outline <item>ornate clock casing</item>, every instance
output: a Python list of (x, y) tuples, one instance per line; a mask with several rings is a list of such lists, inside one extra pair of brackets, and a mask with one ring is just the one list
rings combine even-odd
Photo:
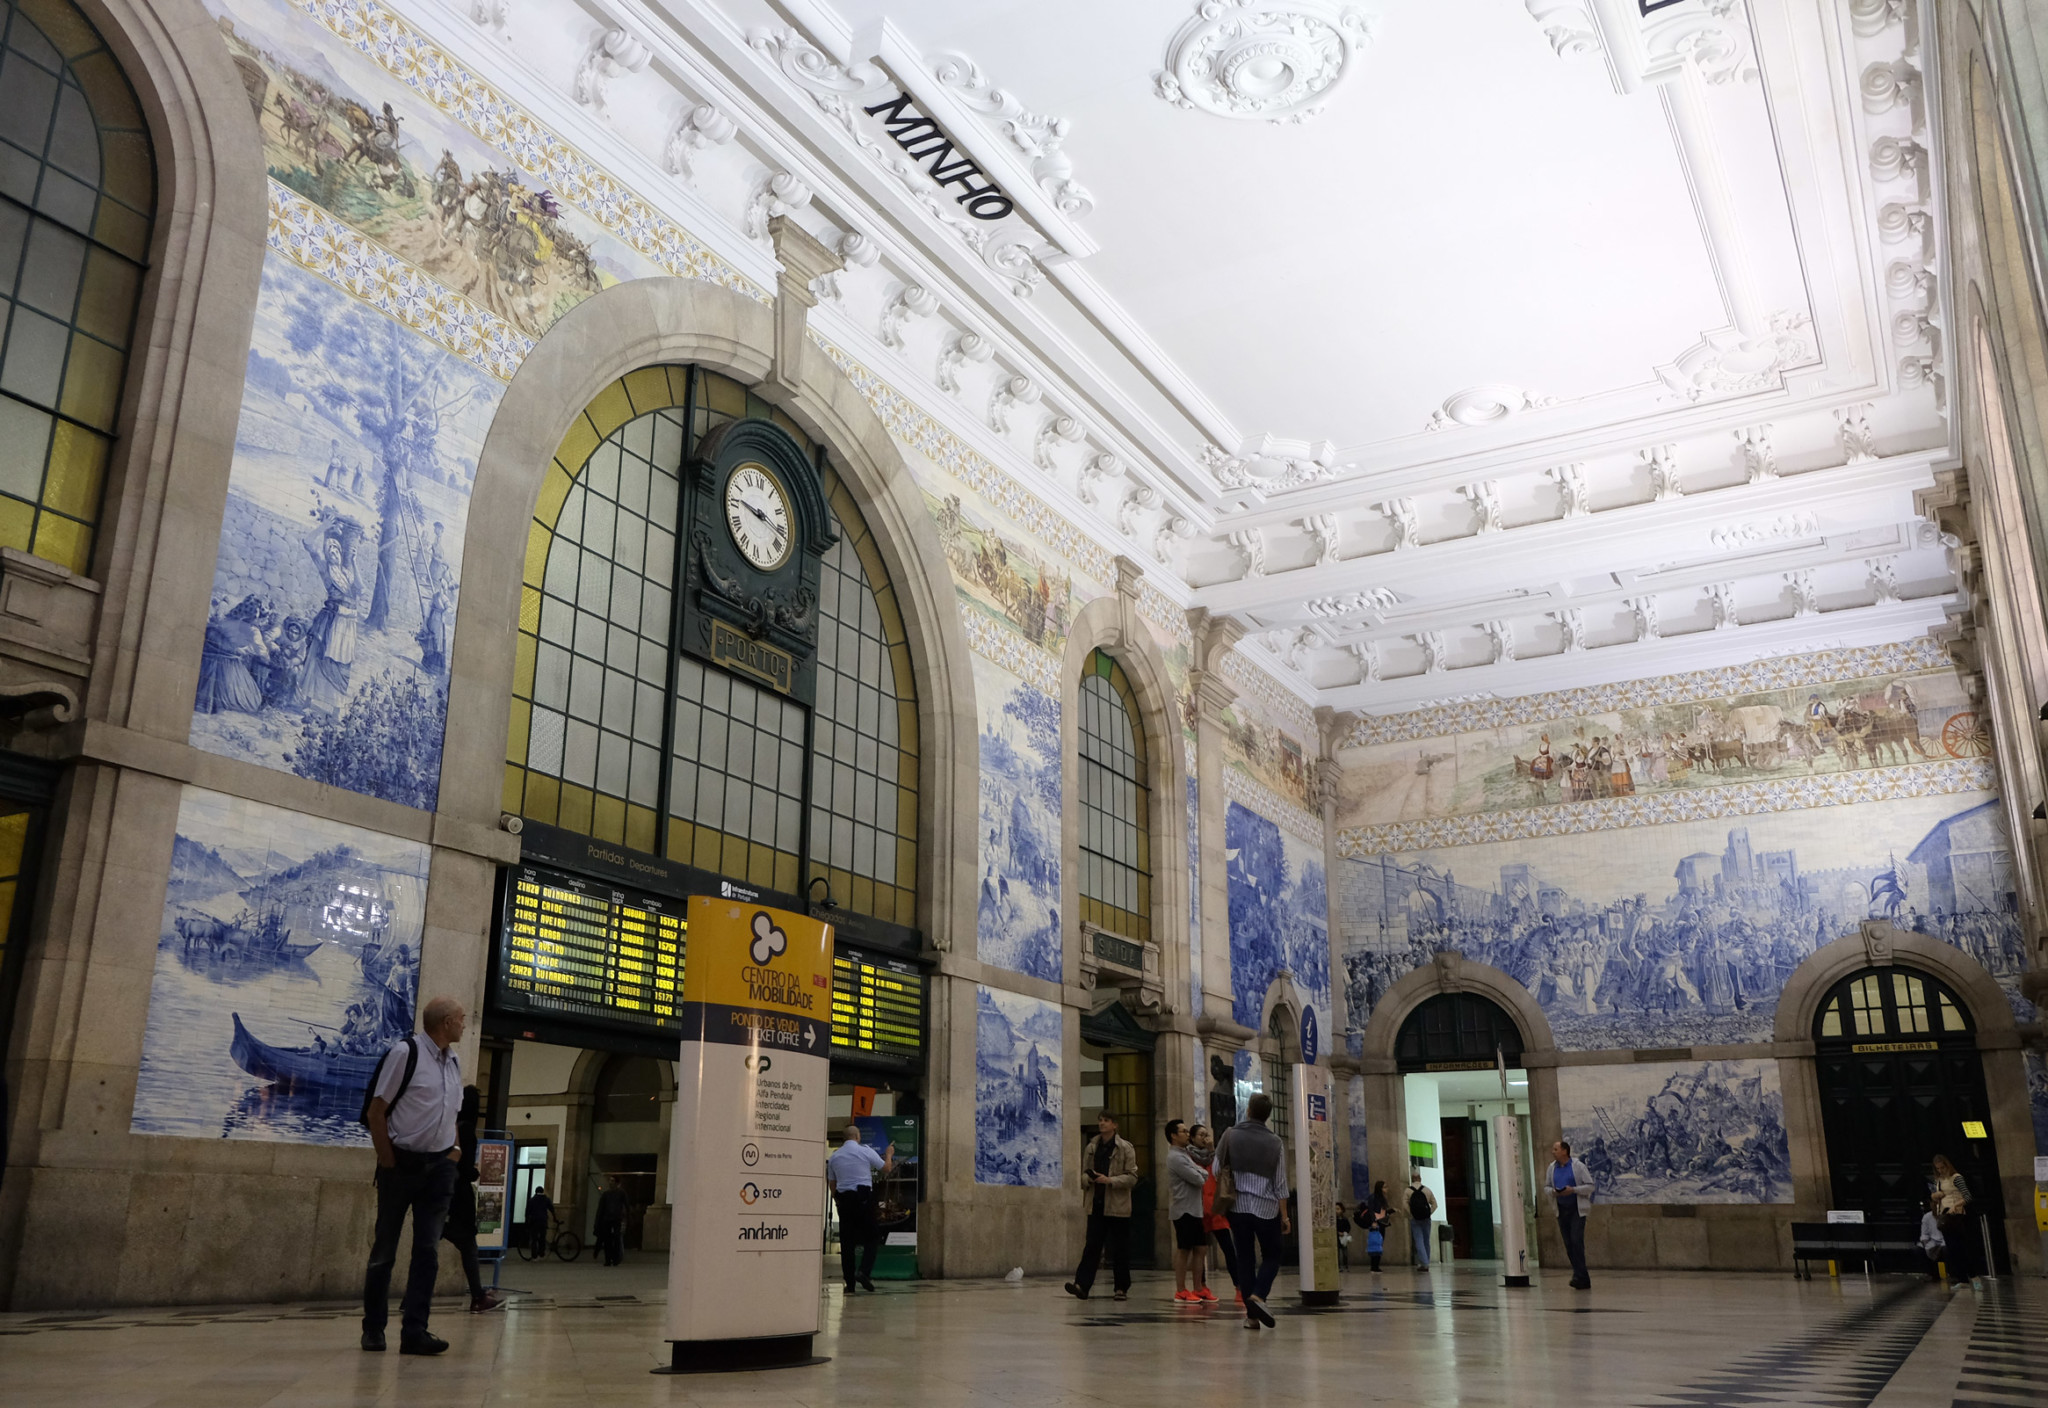
[[(791, 437), (769, 421), (749, 418), (722, 426), (706, 437), (690, 467), (680, 646), (687, 653), (809, 704), (814, 700), (821, 556), (837, 539), (817, 471)], [(778, 559), (772, 549), (784, 510), (791, 543)]]

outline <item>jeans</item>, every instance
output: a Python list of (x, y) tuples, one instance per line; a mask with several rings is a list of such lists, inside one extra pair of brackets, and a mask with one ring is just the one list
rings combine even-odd
[(475, 1193), (473, 1186), (458, 1179), (451, 1195), (441, 1236), (458, 1250), (472, 1301), (481, 1301), (486, 1293), (481, 1280), (478, 1246)]
[(1573, 1271), (1573, 1284), (1589, 1284), (1590, 1280), (1586, 1265), (1584, 1247), (1585, 1217), (1575, 1208), (1568, 1211), (1560, 1207), (1558, 1215), (1559, 1230)]
[(413, 1217), (413, 1236), (407, 1283), (401, 1303), (402, 1334), (409, 1339), (426, 1334), (438, 1267), (438, 1246), (450, 1198), (459, 1173), (456, 1162), (443, 1156), (399, 1150), (396, 1167), (378, 1169), (375, 1178), (378, 1205), (373, 1244), (365, 1278), (363, 1331), (383, 1332), (388, 1319), (389, 1287), (400, 1235), (408, 1211)]
[(1248, 1300), (1255, 1297), (1262, 1301), (1266, 1298), (1279, 1271), (1282, 1252), (1282, 1236), (1279, 1218), (1260, 1218), (1249, 1214), (1232, 1212), (1229, 1216), (1236, 1247), (1234, 1272), (1239, 1289)]
[(1086, 1243), (1073, 1281), (1084, 1294), (1091, 1289), (1105, 1246), (1111, 1259), (1115, 1291), (1127, 1292), (1131, 1283), (1128, 1252), (1130, 1217), (1113, 1217), (1092, 1210), (1088, 1215)]
[(1219, 1249), (1227, 1272), (1233, 1284), (1238, 1282), (1238, 1264), (1235, 1249), (1235, 1233), (1227, 1227), (1213, 1232), (1215, 1242)]
[(604, 1266), (617, 1266), (623, 1261), (623, 1222), (607, 1222), (597, 1224), (594, 1230), (598, 1253)]
[(1433, 1219), (1425, 1218), (1418, 1219), (1411, 1217), (1411, 1239), (1415, 1257), (1415, 1264), (1425, 1270), (1430, 1266), (1429, 1244)]
[(852, 1291), (857, 1281), (870, 1282), (877, 1258), (880, 1239), (877, 1234), (874, 1191), (872, 1187), (835, 1191), (833, 1195), (840, 1222), (842, 1271), (847, 1289)]

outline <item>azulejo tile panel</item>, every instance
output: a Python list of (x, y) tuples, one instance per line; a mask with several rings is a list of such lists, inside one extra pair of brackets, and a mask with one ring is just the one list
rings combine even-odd
[(1986, 791), (1996, 786), (1995, 766), (1989, 759), (1973, 758), (1910, 765), (1885, 771), (1815, 775), (1736, 784), (1701, 791), (1625, 796), (1522, 810), (1343, 829), (1338, 836), (1339, 855), (1356, 857), (1634, 828), (1697, 820), (1836, 807), (1878, 800)]
[(1314, 710), (1298, 695), (1281, 684), (1239, 647), (1226, 654), (1220, 663), (1220, 673), (1259, 705), (1262, 710), (1277, 723), (1290, 727), (1307, 739), (1317, 737)]
[(2016, 987), (2026, 962), (2011, 846), (1999, 798), (1984, 792), (1937, 793), (1767, 813), (1362, 856), (1340, 862), (1337, 895), (1348, 1031), (1359, 1033), (1382, 997), (1399, 978), (1446, 950), (1502, 970), (1529, 990), (1563, 1049), (1653, 1048), (1767, 1041), (1774, 1031), (1776, 1001), (1785, 981), (1818, 947), (1856, 933), (1862, 920), (1879, 916), (1958, 948), (2000, 983), (2020, 1020), (2032, 1020), (2033, 1009)]
[(1240, 767), (1225, 767), (1221, 773), (1226, 797), (1271, 818), (1294, 838), (1319, 848), (1323, 843), (1323, 826), (1320, 819), (1264, 784)]
[(181, 796), (131, 1127), (136, 1134), (357, 1146), (370, 1143), (358, 1120), (361, 1095), (383, 1051), (413, 1030), (429, 847), (187, 786)]
[(1272, 820), (1234, 801), (1225, 808), (1225, 847), (1234, 1019), (1255, 1029), (1261, 1026), (1264, 999), (1274, 980), (1285, 974), (1312, 1007), (1323, 1032), (1336, 1031), (1332, 1019), (1326, 878), (1320, 835), (1311, 843), (1287, 834)]
[(1062, 1101), (1063, 1011), (1056, 1003), (978, 985), (976, 1010), (975, 1181), (981, 1184), (1045, 1188), (1062, 1186)]
[(963, 623), (970, 647), (978, 656), (995, 664), (1014, 675), (1025, 684), (1055, 701), (1060, 697), (1059, 663), (1019, 634), (995, 622), (963, 603), (961, 610)]
[(1924, 638), (1879, 646), (1837, 649), (1653, 678), (1503, 699), (1464, 700), (1406, 713), (1361, 716), (1343, 741), (1346, 748), (1409, 740), (1635, 708), (1897, 674), (1921, 673), (1950, 666), (1940, 643)]
[(1062, 932), (1059, 915), (1062, 796), (1059, 699), (1053, 694), (1026, 684), (997, 664), (978, 656), (974, 665), (977, 706), (980, 715), (977, 938), (977, 957), (985, 963), (1056, 983), (1062, 979)]
[(1769, 1058), (1722, 1061), (1562, 1067), (1557, 1074), (1562, 1133), (1593, 1178), (1596, 1202), (1623, 1204), (1789, 1203), (1794, 1200), (1778, 1064)]
[(273, 179), (269, 184), (268, 247), (503, 381), (509, 381), (535, 342), (499, 316), (461, 296), (385, 250)]

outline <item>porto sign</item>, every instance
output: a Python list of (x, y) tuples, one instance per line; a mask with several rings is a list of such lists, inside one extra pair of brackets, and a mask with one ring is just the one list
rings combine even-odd
[(960, 187), (956, 200), (977, 221), (999, 221), (1014, 212), (1014, 202), (972, 161), (964, 156), (934, 120), (916, 111), (911, 97), (899, 91), (895, 96), (862, 110), (878, 120), (900, 148), (926, 171), (941, 188)]

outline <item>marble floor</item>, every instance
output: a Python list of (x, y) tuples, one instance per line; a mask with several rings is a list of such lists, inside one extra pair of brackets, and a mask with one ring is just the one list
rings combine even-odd
[(1924, 1282), (1696, 1273), (1604, 1273), (1589, 1294), (1552, 1282), (1510, 1293), (1482, 1266), (1348, 1275), (1341, 1305), (1311, 1312), (1291, 1305), (1291, 1280), (1275, 1289), (1278, 1330), (1248, 1334), (1227, 1306), (1205, 1311), (1172, 1303), (1170, 1278), (1141, 1272), (1129, 1302), (1070, 1300), (1053, 1279), (890, 1284), (848, 1302), (834, 1284), (825, 1293), (820, 1366), (747, 1375), (656, 1377), (665, 1264), (638, 1257), (621, 1269), (512, 1262), (503, 1279), (521, 1291), (504, 1312), (473, 1317), (452, 1300), (437, 1308), (434, 1326), (453, 1346), (437, 1360), (360, 1352), (353, 1308), (333, 1304), (0, 1315), (0, 1400), (10, 1405), (127, 1408), (340, 1408), (344, 1405), (748, 1405), (753, 1408), (926, 1404), (1029, 1408), (1383, 1403), (1635, 1408), (1686, 1405), (1824, 1405), (1828, 1408), (1995, 1408), (2048, 1404), (2048, 1293), (2041, 1280), (2011, 1280), (1951, 1297)]

